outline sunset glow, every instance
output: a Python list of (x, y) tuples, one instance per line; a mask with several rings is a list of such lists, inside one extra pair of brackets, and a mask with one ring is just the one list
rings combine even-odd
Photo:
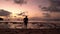
[[(16, 4), (11, 1), (1, 1), (1, 3), (0, 3), (0, 9), (8, 10), (7, 11), (14, 13), (12, 15), (15, 16), (17, 14), (28, 11), (28, 14), (30, 17), (34, 17), (37, 14), (42, 12), (39, 12), (39, 10), (37, 9), (38, 7), (34, 6), (34, 4), (30, 4), (30, 5), (28, 4), (26, 6), (24, 5), (24, 6), (20, 6), (20, 5)], [(29, 0), (29, 3), (30, 3), (30, 0)], [(36, 8), (36, 10), (34, 8)], [(33, 6), (32, 5), (33, 5)], [(38, 11), (38, 12), (37, 11)], [(34, 12), (34, 13), (33, 12)], [(33, 13), (33, 14), (32, 13)], [(38, 16), (39, 16), (39, 15)]]
[[(26, 14), (28, 17), (29, 18), (35, 18), (33, 19), (37, 18), (41, 19), (39, 18), (44, 18), (46, 15), (42, 13), (46, 13), (46, 11), (44, 11), (43, 12), (42, 7), (46, 7), (50, 6), (50, 1), (46, 0), (26, 0), (26, 2), (18, 3), (20, 2), (14, 2), (14, 0), (7, 0), (9, 1), (5, 0), (0, 0), (0, 9), (7, 10), (5, 11), (11, 12), (10, 16), (7, 17), (16, 18), (14, 17), (18, 18), (17, 17), (19, 18), (20, 16), (24, 17)], [(50, 13), (50, 15), (54, 15), (55, 13), (53, 14)], [(56, 14), (57, 14), (58, 13), (56, 13)]]

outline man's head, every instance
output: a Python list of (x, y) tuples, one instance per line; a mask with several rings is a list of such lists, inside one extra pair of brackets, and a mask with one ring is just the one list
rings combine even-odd
[(26, 16), (25, 16), (26, 18), (28, 17)]

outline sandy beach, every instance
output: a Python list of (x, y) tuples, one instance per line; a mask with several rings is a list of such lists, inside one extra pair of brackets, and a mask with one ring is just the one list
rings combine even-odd
[(60, 29), (0, 29), (0, 34), (60, 34)]

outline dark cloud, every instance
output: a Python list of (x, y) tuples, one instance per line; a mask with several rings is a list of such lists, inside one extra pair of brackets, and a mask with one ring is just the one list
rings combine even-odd
[(17, 15), (22, 15), (26, 12), (21, 12), (23, 13), (21, 13)]
[(26, 16), (25, 13), (27, 12), (23, 12), (19, 14), (16, 15), (18, 15), (21, 16), (19, 15)]
[(60, 0), (50, 0), (51, 4), (55, 5), (56, 6), (60, 6)]
[(49, 8), (45, 7), (40, 8), (44, 11), (48, 11), (48, 9)]
[(28, 2), (24, 0), (14, 0), (14, 3), (19, 4), (26, 4)]
[(17, 4), (21, 4), (19, 5), (23, 4), (27, 4), (27, 0), (4, 0), (7, 1), (12, 1)]
[(42, 10), (46, 11), (55, 12), (60, 12), (60, 0), (49, 0), (50, 2), (50, 6), (48, 7), (42, 7)]
[(5, 11), (7, 10), (0, 9), (0, 16), (8, 16), (12, 13), (7, 11)]
[(29, 18), (29, 21), (42, 21), (43, 19), (39, 17), (33, 17)]

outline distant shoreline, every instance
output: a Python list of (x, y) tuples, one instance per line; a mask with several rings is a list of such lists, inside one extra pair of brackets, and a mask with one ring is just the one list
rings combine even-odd
[[(27, 21), (30, 23), (34, 23), (35, 22), (35, 23), (37, 22), (40, 23), (38, 22), (43, 23), (48, 23), (46, 22), (51, 23), (60, 23), (60, 21)], [(0, 21), (1, 22), (10, 22), (8, 23), (13, 22), (18, 22), (22, 23), (24, 21)]]

